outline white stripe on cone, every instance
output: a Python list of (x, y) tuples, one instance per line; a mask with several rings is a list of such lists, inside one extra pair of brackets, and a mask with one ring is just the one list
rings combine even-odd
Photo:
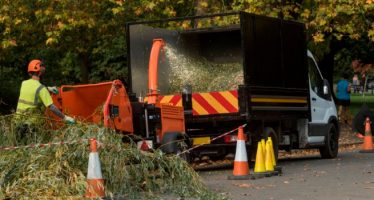
[(235, 157), (235, 161), (243, 161), (247, 162), (248, 161), (247, 156), (246, 150), (245, 141), (241, 140), (237, 140), (236, 151)]
[(102, 179), (102, 175), (100, 162), (99, 157), (97, 152), (91, 152), (89, 155), (89, 161), (88, 168), (87, 179)]

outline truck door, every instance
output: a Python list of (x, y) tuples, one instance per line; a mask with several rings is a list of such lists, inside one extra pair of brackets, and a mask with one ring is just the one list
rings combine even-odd
[(331, 106), (330, 104), (331, 104), (330, 100), (326, 99), (326, 95), (324, 95), (323, 91), (324, 83), (323, 79), (314, 59), (312, 57), (308, 56), (309, 78), (309, 79), (311, 110), (312, 123), (327, 123), (327, 119), (325, 119), (326, 114)]

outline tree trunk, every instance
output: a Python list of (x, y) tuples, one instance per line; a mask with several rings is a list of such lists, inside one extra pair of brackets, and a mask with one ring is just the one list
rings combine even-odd
[(89, 81), (89, 76), (90, 62), (88, 56), (88, 54), (86, 53), (81, 53), (79, 57), (81, 61), (80, 70), (81, 73), (80, 80), (82, 83), (88, 83)]
[[(330, 84), (330, 90), (333, 91), (334, 91), (333, 84), (334, 69), (335, 65), (334, 60), (335, 54), (340, 51), (339, 50), (343, 48), (343, 43), (340, 41), (332, 40), (330, 43), (330, 49), (329, 53), (324, 56), (319, 62), (319, 67), (324, 78), (328, 80)], [(333, 97), (336, 98), (334, 93)]]

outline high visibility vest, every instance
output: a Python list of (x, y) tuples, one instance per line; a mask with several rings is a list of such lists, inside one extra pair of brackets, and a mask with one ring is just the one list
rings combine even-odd
[[(21, 87), (20, 94), (17, 106), (16, 114), (23, 115), (30, 113), (36, 113), (36, 111), (41, 110), (42, 106), (48, 107), (53, 104), (53, 101), (48, 91), (44, 85), (42, 85), (39, 81), (32, 79), (28, 79), (30, 80), (23, 81)], [(28, 118), (21, 119), (27, 122), (31, 122), (35, 121), (32, 116), (28, 116)]]

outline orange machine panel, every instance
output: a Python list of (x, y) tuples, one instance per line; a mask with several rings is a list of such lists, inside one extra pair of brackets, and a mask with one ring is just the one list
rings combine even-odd
[(161, 117), (162, 129), (160, 139), (162, 138), (164, 133), (169, 132), (179, 132), (184, 133), (185, 131), (185, 127), (184, 114), (183, 107), (176, 106), (164, 104), (160, 104), (161, 112)]
[(114, 80), (112, 88), (112, 92), (110, 92), (111, 98), (107, 98), (107, 100), (104, 106), (108, 106), (107, 108), (109, 112), (109, 116), (106, 116), (105, 111), (107, 109), (104, 109), (104, 120), (107, 120), (106, 122), (104, 121), (104, 125), (111, 128), (129, 133), (133, 133), (132, 107), (124, 85), (118, 80)]
[[(81, 121), (87, 122), (102, 123), (103, 117), (103, 107), (107, 99), (110, 99), (108, 106), (110, 114), (109, 127), (114, 128), (117, 130), (127, 132), (133, 132), (132, 119), (132, 114), (131, 105), (125, 88), (120, 81), (117, 80), (112, 82), (107, 82), (95, 84), (77, 85), (65, 85), (61, 87), (60, 92), (57, 98), (53, 98), (55, 102), (64, 113), (72, 116)], [(114, 88), (112, 93), (111, 91), (112, 87)], [(107, 97), (111, 94), (110, 98)]]
[(93, 84), (81, 85), (63, 85), (61, 88), (61, 102), (62, 108), (64, 113), (71, 115), (84, 121), (93, 122), (93, 117), (95, 113), (102, 113), (102, 107), (105, 101), (112, 86), (112, 82), (106, 82), (104, 83)]

